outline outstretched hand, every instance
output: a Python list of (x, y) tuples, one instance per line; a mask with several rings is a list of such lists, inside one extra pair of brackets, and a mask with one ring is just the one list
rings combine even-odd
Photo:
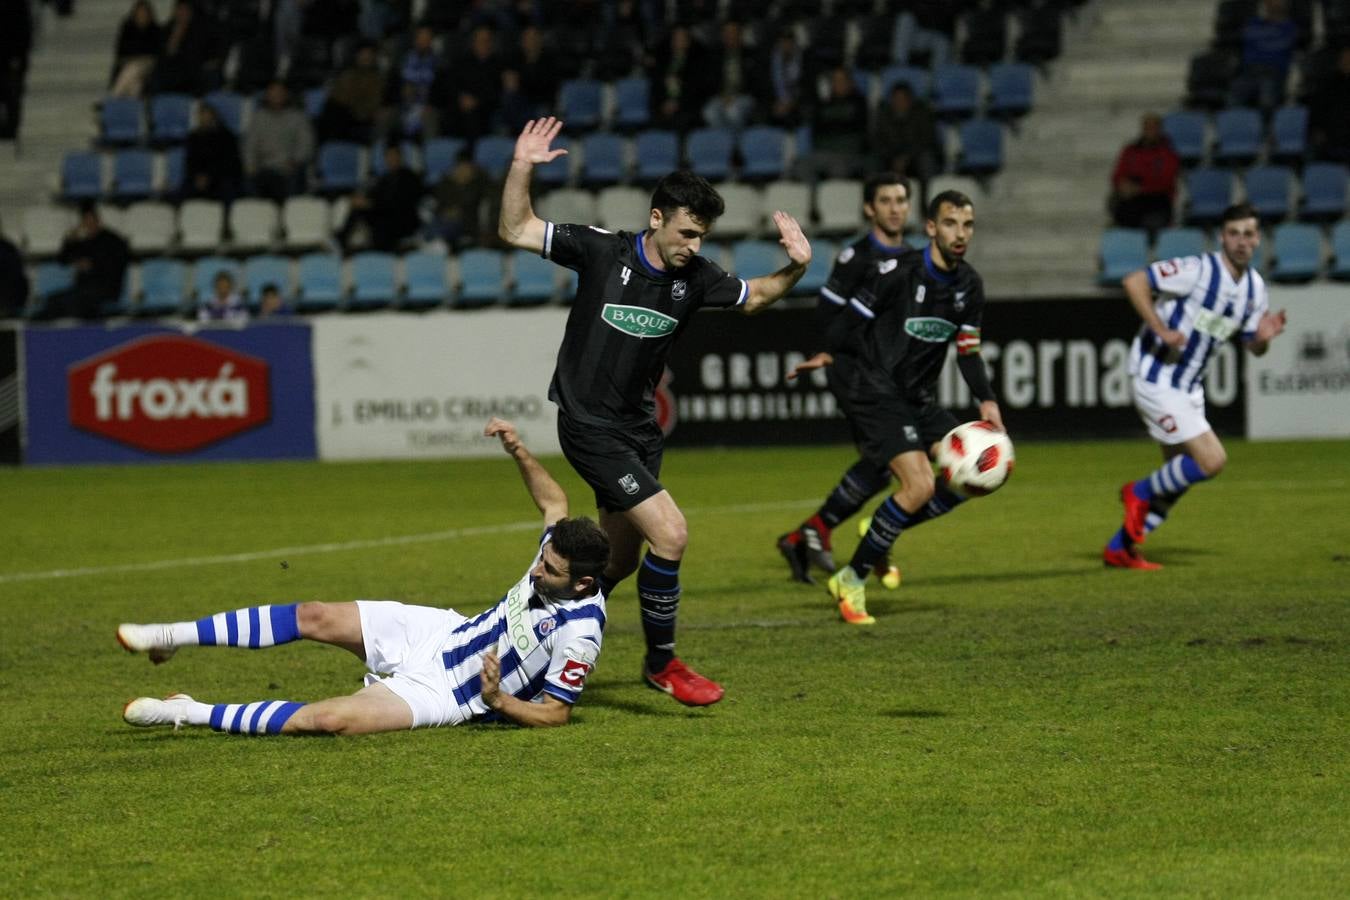
[(514, 151), (514, 159), (528, 162), (532, 164), (542, 164), (550, 162), (559, 156), (568, 154), (566, 149), (550, 149), (550, 145), (557, 137), (564, 125), (560, 120), (550, 117), (528, 121), (517, 140)]
[(1287, 322), (1286, 310), (1282, 309), (1275, 313), (1266, 313), (1262, 316), (1255, 333), (1255, 340), (1259, 342), (1266, 342), (1281, 334)]
[(485, 426), (484, 435), (488, 437), (496, 436), (500, 439), (503, 447), (509, 455), (514, 456), (524, 447), (514, 424), (498, 417), (493, 417)]
[(797, 220), (787, 213), (777, 209), (771, 216), (780, 233), (780, 242), (791, 260), (798, 265), (805, 266), (809, 263), (812, 257), (811, 247)]
[(786, 380), (791, 381), (811, 371), (823, 368), (834, 363), (831, 354), (824, 352), (818, 352), (810, 358), (792, 367), (786, 374)]

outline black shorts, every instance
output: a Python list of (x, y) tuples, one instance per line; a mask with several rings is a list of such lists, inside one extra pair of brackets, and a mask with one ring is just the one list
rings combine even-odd
[(850, 420), (858, 437), (858, 447), (863, 458), (880, 466), (888, 466), (891, 460), (903, 453), (918, 450), (928, 455), (930, 447), (959, 423), (952, 413), (934, 402), (916, 406), (899, 397), (869, 395), (853, 396), (849, 409)]
[(562, 451), (573, 468), (594, 491), (597, 508), (615, 512), (626, 511), (664, 489), (658, 479), (662, 462), (664, 434), (654, 421), (637, 426), (620, 426), (583, 423), (571, 419), (560, 411), (557, 418), (557, 429)]

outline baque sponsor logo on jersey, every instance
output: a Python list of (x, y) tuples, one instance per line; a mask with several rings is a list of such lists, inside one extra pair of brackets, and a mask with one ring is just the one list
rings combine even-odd
[(266, 423), (270, 418), (269, 364), (264, 360), (196, 338), (180, 335), (155, 335), (136, 339), (72, 365), (67, 374), (69, 418), (73, 426), (145, 451), (169, 454), (191, 452)]
[(935, 317), (919, 317), (906, 319), (904, 330), (907, 334), (923, 341), (937, 343), (948, 341), (957, 330), (957, 326), (947, 320)]
[(665, 314), (642, 307), (605, 303), (602, 312), (602, 319), (611, 326), (627, 334), (643, 339), (665, 337), (672, 333), (678, 324), (678, 320)]

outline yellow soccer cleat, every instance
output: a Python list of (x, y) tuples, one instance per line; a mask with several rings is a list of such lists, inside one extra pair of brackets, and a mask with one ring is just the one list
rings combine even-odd
[(832, 598), (836, 600), (841, 617), (847, 623), (853, 625), (875, 625), (875, 619), (866, 612), (865, 584), (849, 566), (845, 566), (831, 576), (827, 583), (828, 590)]

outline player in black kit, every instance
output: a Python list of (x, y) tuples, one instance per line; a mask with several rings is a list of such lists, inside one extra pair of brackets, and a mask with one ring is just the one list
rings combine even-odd
[(954, 416), (937, 404), (937, 381), (946, 359), (948, 343), (956, 341), (958, 367), (979, 405), (980, 417), (1002, 430), (1001, 414), (980, 355), (980, 332), (984, 298), (981, 278), (963, 258), (974, 231), (973, 205), (968, 196), (946, 190), (929, 201), (925, 226), (931, 242), (921, 251), (880, 263), (871, 279), (850, 299), (848, 324), (830, 333), (831, 354), (819, 354), (796, 368), (790, 377), (830, 362), (832, 353), (844, 348), (857, 354), (857, 374), (847, 411), (860, 438), (859, 449), (865, 460), (887, 467), (899, 482), (899, 489), (880, 504), (849, 564), (840, 568), (827, 583), (845, 622), (860, 625), (875, 624), (866, 610), (864, 583), (869, 572), (887, 555), (901, 532), (948, 512), (963, 500), (936, 481), (930, 461), (937, 441), (958, 423)]
[[(512, 246), (536, 252), (579, 273), (578, 286), (559, 352), (549, 396), (559, 407), (558, 430), (561, 446), (570, 463), (595, 492), (601, 524), (611, 541), (610, 563), (602, 578), (606, 592), (635, 571), (646, 645), (645, 682), (686, 705), (705, 706), (721, 700), (723, 687), (691, 670), (673, 653), (680, 589), (679, 566), (687, 544), (686, 522), (678, 506), (659, 482), (664, 437), (655, 419), (653, 397), (670, 350), (693, 313), (701, 307), (737, 308), (757, 313), (786, 294), (806, 270), (812, 251), (795, 218), (779, 210), (772, 215), (790, 263), (775, 273), (747, 280), (729, 275), (697, 252), (724, 207), (722, 199), (705, 179), (690, 172), (673, 172), (658, 183), (652, 197), (648, 228), (637, 234), (582, 225), (547, 223), (535, 216), (528, 196), (532, 168), (567, 152), (549, 147), (563, 125), (553, 117), (528, 123), (519, 137), (504, 188), (499, 235)], [(650, 550), (639, 560), (644, 539)]]
[[(893, 173), (880, 173), (869, 176), (864, 183), (863, 212), (870, 225), (867, 233), (841, 250), (817, 301), (821, 333), (828, 333), (840, 317), (847, 319), (846, 306), (878, 264), (912, 251), (903, 241), (903, 231), (910, 209), (909, 180)], [(890, 484), (889, 466), (860, 457), (844, 474), (819, 510), (798, 528), (778, 538), (777, 548), (787, 561), (796, 580), (814, 584), (809, 571), (812, 565), (830, 574), (835, 570), (830, 534), (837, 525), (857, 512), (865, 502)], [(839, 350), (826, 370), (829, 388), (846, 416), (856, 374), (856, 359), (847, 347)], [(875, 570), (880, 577), (891, 569), (887, 561)], [(853, 425), (854, 443), (861, 445), (862, 436)]]

